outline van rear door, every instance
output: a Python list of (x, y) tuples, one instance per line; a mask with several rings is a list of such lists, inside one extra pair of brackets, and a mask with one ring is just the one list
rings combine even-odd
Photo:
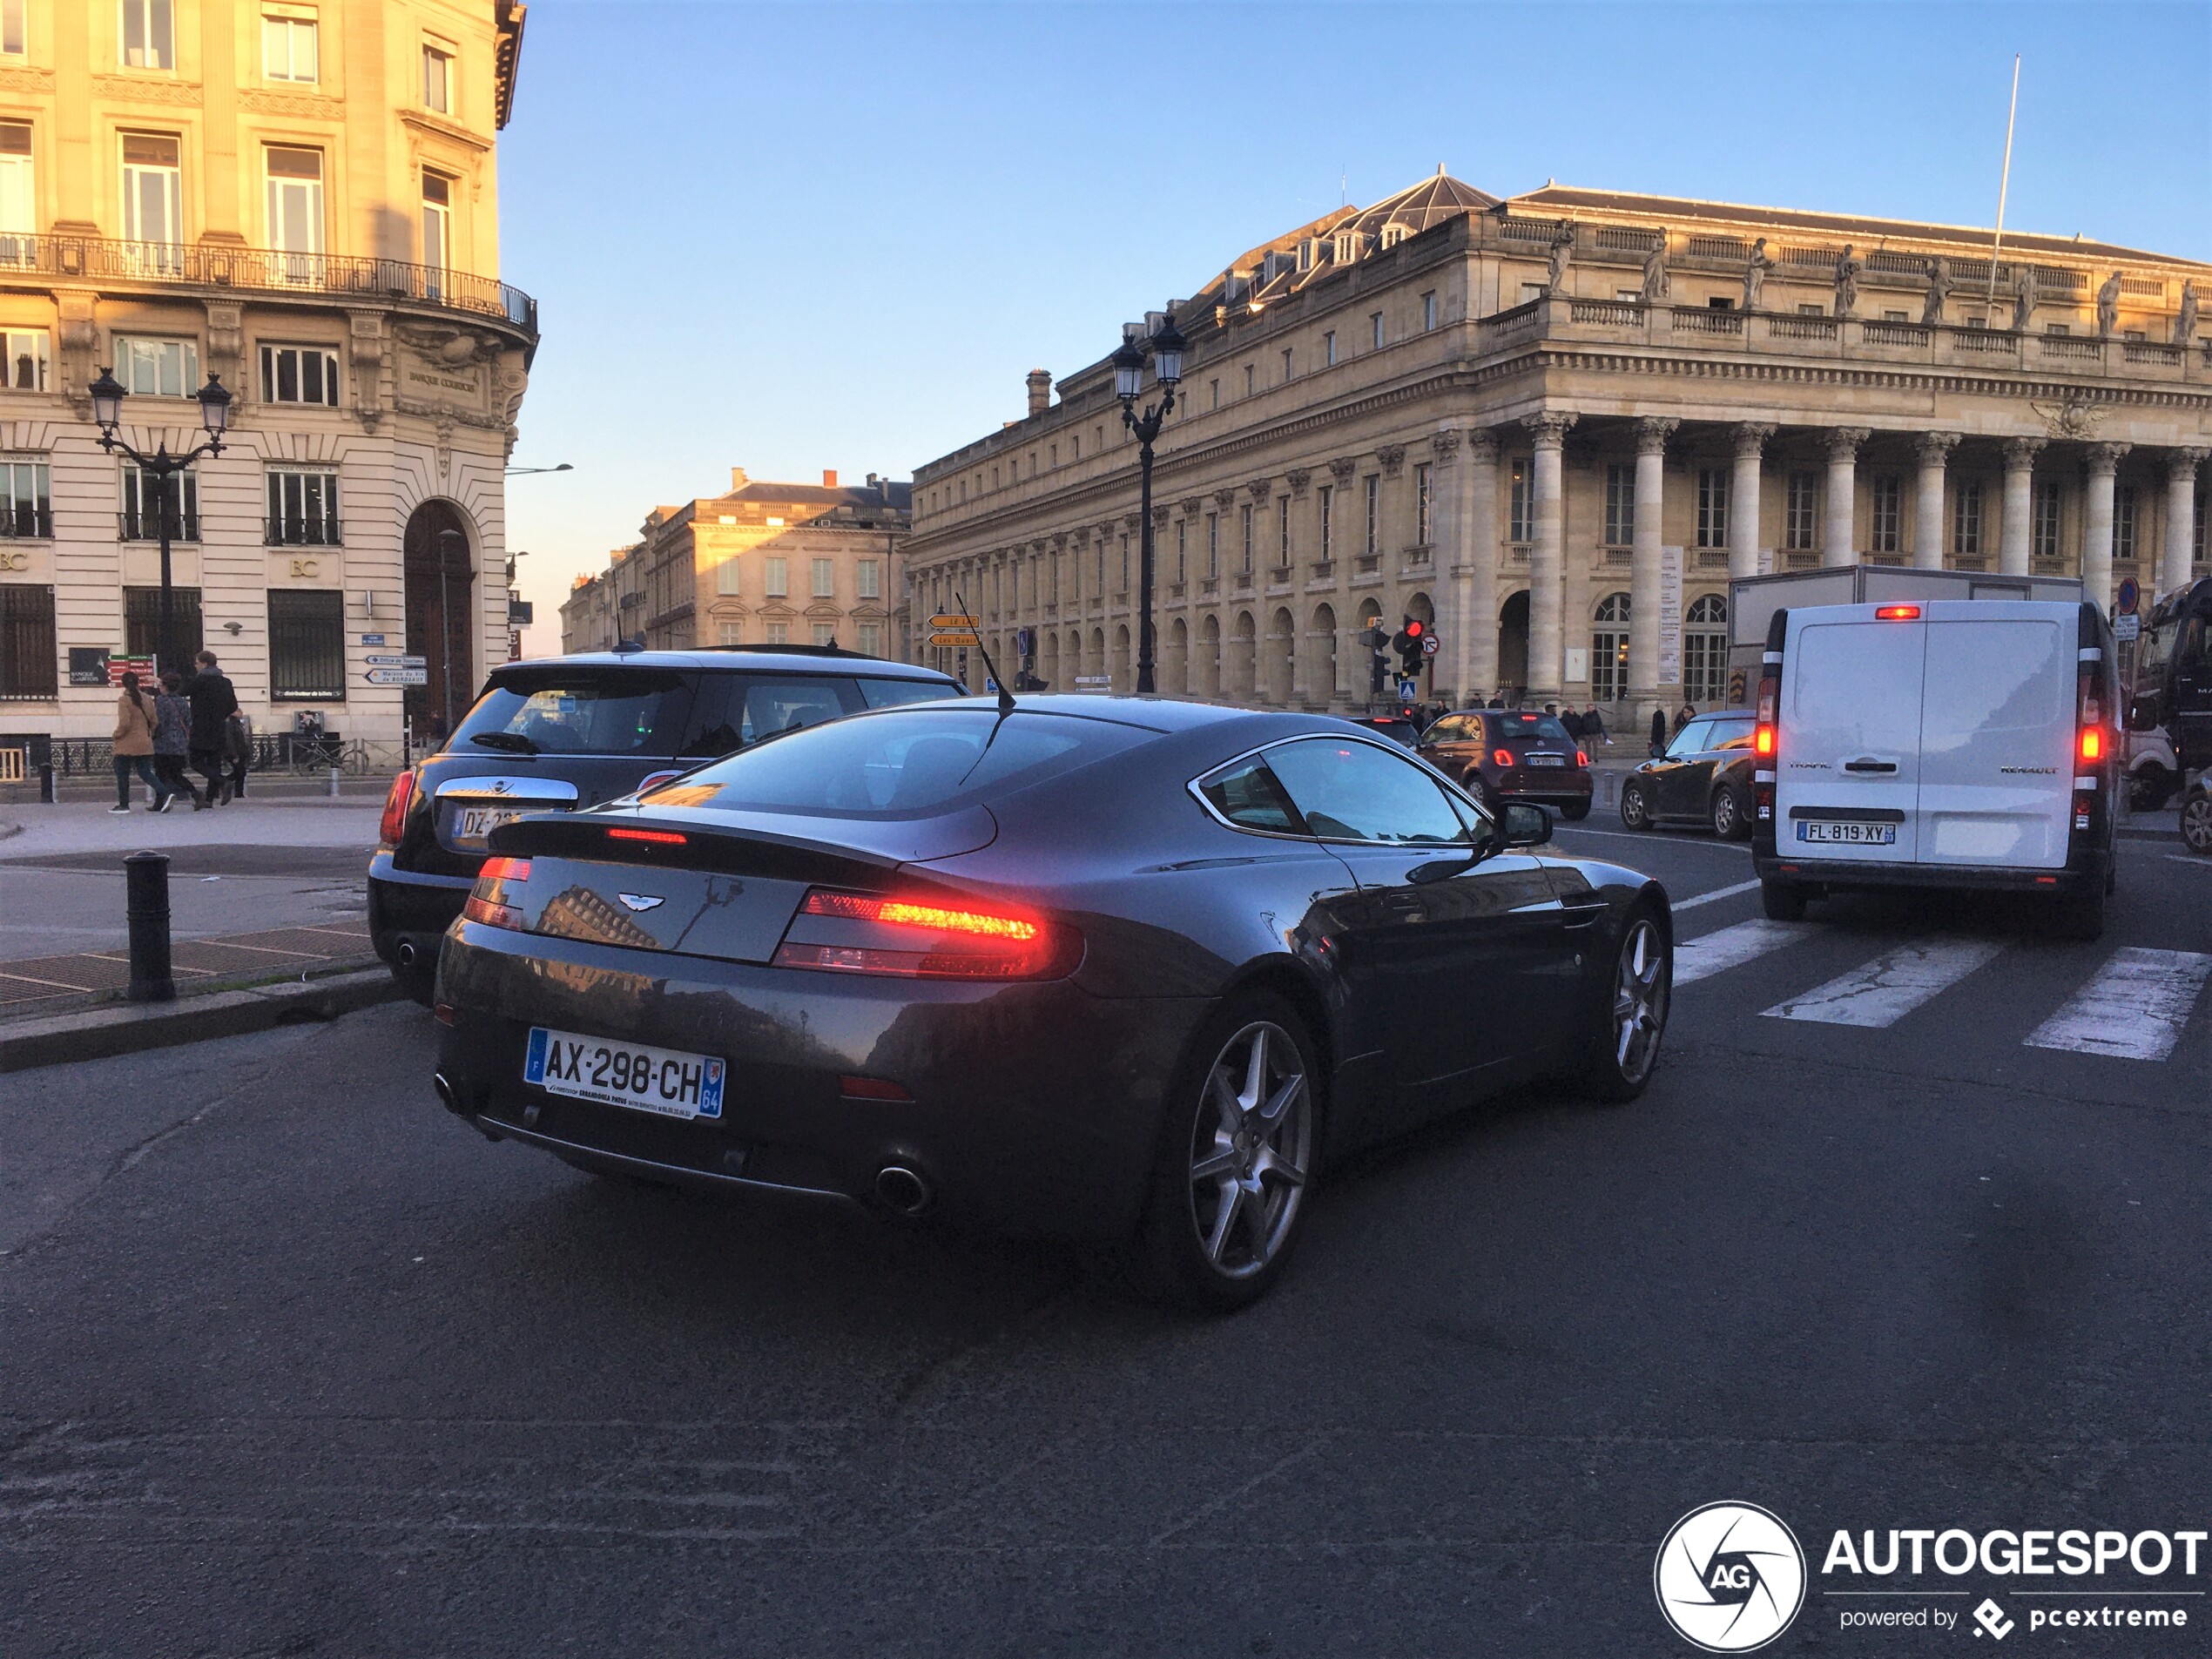
[(1781, 859), (1815, 864), (1821, 860), (1908, 863), (1915, 861), (1922, 701), (1928, 628), (1918, 617), (1883, 619), (1874, 605), (1847, 605), (1790, 611), (1778, 719), (1776, 817), (1776, 851)]
[(2079, 656), (2076, 606), (1976, 599), (1925, 604), (1926, 640), (1920, 748), (1918, 859), (1921, 863), (2058, 869), (2067, 862)]

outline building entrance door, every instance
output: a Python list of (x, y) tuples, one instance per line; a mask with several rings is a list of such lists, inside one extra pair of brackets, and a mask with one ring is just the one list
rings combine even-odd
[(1501, 607), (1499, 620), (1499, 644), (1498, 654), (1500, 688), (1511, 694), (1524, 689), (1527, 683), (1529, 607), (1529, 592), (1524, 589), (1509, 596)]
[(461, 513), (449, 502), (434, 499), (417, 507), (406, 525), (403, 545), (406, 653), (425, 658), (426, 685), (406, 688), (402, 702), (418, 742), (448, 734), (473, 702), (476, 687), (474, 664), (474, 577), (471, 541)]

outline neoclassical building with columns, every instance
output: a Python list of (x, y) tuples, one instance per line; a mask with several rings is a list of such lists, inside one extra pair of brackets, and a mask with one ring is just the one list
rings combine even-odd
[[(1190, 344), (1176, 408), (1159, 438), (1154, 492), (1157, 684), (1162, 692), (1261, 705), (1354, 710), (1367, 701), (1366, 625), (1420, 617), (1440, 639), (1421, 694), (1464, 703), (1494, 692), (1609, 706), (1618, 719), (1723, 694), (1730, 577), (1860, 562), (1993, 572), (2078, 574), (2102, 601), (2128, 576), (2152, 595), (2205, 573), (2203, 465), (2212, 448), (2212, 320), (2198, 320), (2212, 266), (2092, 241), (1561, 187), (1500, 199), (1442, 172), (1370, 207), (1340, 209), (1244, 254), (1173, 314)], [(968, 606), (1009, 675), (1016, 629), (1035, 630), (1035, 671), (1057, 689), (1134, 687), (1140, 537), (1138, 463), (1103, 360), (1059, 381), (1032, 373), (1025, 417), (917, 469), (907, 570), (914, 617)]]

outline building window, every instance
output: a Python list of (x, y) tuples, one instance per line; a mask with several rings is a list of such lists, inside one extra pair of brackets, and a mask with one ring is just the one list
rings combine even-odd
[(25, 22), (25, 0), (0, 0), (0, 55), (19, 57), (27, 54), (27, 42)]
[(1119, 537), (1118, 544), (1119, 562), (1119, 581), (1116, 592), (1125, 597), (1130, 587), (1130, 537), (1126, 533)]
[(2201, 491), (2195, 503), (2192, 545), (2192, 564), (2202, 565), (2206, 563), (2207, 547), (2207, 523), (2206, 505), (2203, 495)]
[(1819, 482), (1817, 473), (1795, 470), (1788, 475), (1786, 484), (1785, 513), (1785, 550), (1799, 551), (1814, 550), (1817, 546)]
[(122, 64), (126, 67), (170, 70), (174, 68), (173, 0), (119, 0), (121, 15), (120, 42)]
[(168, 245), (182, 242), (180, 145), (176, 136), (125, 133), (121, 136), (122, 165), (123, 230), (125, 240)]
[(736, 556), (730, 556), (721, 560), (716, 566), (716, 590), (718, 595), (732, 597), (741, 595), (742, 561)]
[(1800, 302), (1796, 307), (1797, 315), (1817, 317), (1825, 315), (1825, 307), (1818, 302)]
[(260, 347), (261, 393), (263, 401), (318, 404), (334, 408), (338, 407), (338, 353), (322, 347), (281, 347), (265, 345)]
[[(322, 152), (317, 149), (271, 145), (266, 149), (268, 246), (273, 249), (294, 255), (314, 256), (323, 253), (323, 211)], [(290, 280), (301, 280), (308, 272), (294, 265), (287, 271)]]
[(1207, 579), (1217, 580), (1219, 575), (1218, 562), (1218, 515), (1209, 513), (1205, 516), (1207, 554)]
[(1278, 499), (1278, 567), (1287, 570), (1291, 562), (1291, 498), (1286, 496)]
[(2135, 488), (2132, 485), (2121, 485), (2115, 490), (2114, 517), (2114, 561), (2132, 563), (2136, 556), (2137, 499)]
[(1981, 556), (1982, 488), (1980, 480), (1963, 482), (1954, 492), (1952, 536), (1952, 553), (1956, 557), (1978, 557)]
[(815, 557), (811, 560), (812, 594), (816, 597), (833, 597), (835, 593), (835, 571), (833, 560), (826, 557)]
[(1325, 366), (1334, 366), (1337, 361), (1337, 338), (1333, 330), (1325, 333), (1323, 338)]
[(42, 459), (0, 460), (0, 536), (20, 538), (50, 538), (52, 533), (49, 463)]
[(196, 542), (199, 539), (196, 472), (189, 469), (167, 480), (165, 487), (158, 484), (152, 475), (143, 472), (134, 462), (125, 462), (121, 468), (121, 538), (126, 541), (159, 540), (165, 518), (172, 541)]
[(1525, 305), (1541, 300), (1546, 297), (1549, 291), (1547, 283), (1523, 281), (1521, 286), (1521, 304)]
[[(124, 589), (125, 652), (131, 657), (156, 657), (160, 650), (161, 590), (158, 587), (127, 587)], [(172, 586), (172, 614), (179, 657), (188, 664), (204, 645), (201, 592), (198, 587)]]
[(10, 389), (41, 391), (47, 390), (50, 360), (49, 335), (45, 330), (9, 330), (0, 336), (0, 342), (4, 342), (4, 363), (0, 365), (0, 383)]
[(827, 623), (816, 623), (812, 625), (813, 644), (819, 647), (834, 646), (835, 643), (835, 624)]
[[(1187, 581), (1186, 543), (1187, 520), (1178, 520), (1175, 525), (1176, 583), (1179, 587)], [(1055, 576), (1054, 600), (1057, 602), (1055, 563)]]
[(743, 625), (740, 622), (723, 621), (717, 624), (718, 643), (723, 646), (734, 646), (743, 644)]
[(857, 624), (858, 647), (862, 654), (870, 657), (880, 657), (882, 653), (882, 630), (880, 623), (864, 621)]
[(114, 372), (128, 394), (177, 397), (192, 396), (199, 388), (196, 341), (185, 340), (167, 340), (117, 335), (113, 341)]
[(1728, 669), (1727, 602), (1723, 596), (1709, 594), (1693, 602), (1687, 613), (1683, 638), (1683, 700), (1696, 708), (1717, 705), (1724, 700)]
[(1370, 314), (1371, 348), (1380, 348), (1385, 343), (1384, 314), (1379, 311)]
[(0, 698), (52, 698), (57, 695), (58, 673), (53, 589), (44, 584), (0, 583)]
[(1436, 327), (1437, 318), (1436, 294), (1433, 291), (1421, 294), (1423, 325), (1424, 331), (1432, 330)]
[(1252, 574), (1254, 561), (1254, 508), (1249, 503), (1241, 508), (1242, 573), (1248, 581)]
[(452, 75), (455, 53), (451, 47), (442, 43), (426, 42), (421, 48), (422, 102), (426, 109), (442, 114), (452, 114)]
[(1210, 381), (1209, 385), (1210, 408), (1217, 409), (1220, 404), (1219, 381), (1217, 378)]
[(302, 6), (266, 6), (262, 20), (264, 78), (271, 81), (312, 84), (319, 81), (318, 27), (314, 12)]
[(1364, 550), (1366, 555), (1372, 556), (1379, 552), (1379, 475), (1368, 475), (1365, 480), (1365, 516)]
[(1332, 529), (1333, 486), (1321, 486), (1318, 492), (1318, 506), (1319, 560), (1325, 563), (1332, 558)]
[(2032, 558), (2055, 561), (2060, 556), (2060, 508), (2058, 482), (2054, 480), (2035, 480), (2031, 497), (2030, 548)]
[(28, 263), (30, 252), (14, 239), (36, 233), (37, 226), (31, 130), (28, 122), (0, 122), (0, 262), (17, 264)]
[(857, 597), (863, 600), (874, 600), (880, 598), (880, 565), (878, 560), (863, 558), (857, 562)]
[(1427, 463), (1418, 463), (1414, 469), (1416, 517), (1416, 544), (1425, 546), (1430, 544), (1433, 481), (1431, 466)]
[(787, 622), (772, 621), (765, 624), (765, 643), (772, 645), (782, 645), (789, 643), (789, 625)]
[(339, 475), (330, 469), (272, 469), (266, 475), (266, 543), (271, 545), (340, 546)]
[(1081, 443), (1079, 433), (1070, 433), (1071, 462), (1079, 462), (1081, 458)]
[(1293, 362), (1291, 348), (1286, 347), (1283, 348), (1280, 354), (1283, 381), (1286, 383), (1293, 379)]
[(1248, 364), (1244, 367), (1244, 395), (1249, 398), (1254, 394), (1256, 388), (1256, 365)]
[(765, 559), (765, 596), (771, 597), (786, 597), (788, 594), (788, 560), (783, 556), (769, 556)]
[(1901, 479), (1894, 475), (1879, 475), (1871, 481), (1869, 552), (1891, 556), (1901, 552)]
[(1524, 544), (1532, 541), (1531, 526), (1532, 513), (1530, 462), (1527, 457), (1512, 459), (1508, 469), (1508, 542), (1516, 544)]
[(1702, 549), (1724, 548), (1727, 544), (1730, 475), (1726, 469), (1709, 468), (1698, 470), (1696, 517), (1696, 545)]
[(1606, 469), (1605, 524), (1604, 539), (1607, 547), (1628, 546), (1633, 543), (1635, 532), (1635, 469), (1632, 464), (1612, 463)]
[(1590, 664), (1590, 695), (1598, 702), (1613, 702), (1625, 695), (1628, 681), (1629, 598), (1626, 593), (1615, 592), (1602, 600), (1595, 610)]
[[(442, 273), (451, 267), (453, 242), (451, 179), (427, 169), (421, 173), (421, 261), (433, 273)], [(435, 291), (429, 297), (438, 297)]]
[(343, 594), (334, 590), (279, 590), (268, 592), (270, 694), (273, 700), (344, 701), (346, 695)]

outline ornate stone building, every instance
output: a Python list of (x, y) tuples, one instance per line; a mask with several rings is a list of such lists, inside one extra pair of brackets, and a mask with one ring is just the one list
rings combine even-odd
[[(1422, 693), (1464, 703), (1501, 688), (1634, 712), (1722, 693), (1730, 577), (1864, 561), (2005, 573), (2078, 572), (2101, 599), (2124, 575), (2161, 591), (2204, 570), (2201, 469), (2212, 445), (2212, 351), (2197, 319), (2212, 267), (2080, 239), (2008, 234), (1994, 253), (1990, 232), (1551, 186), (1503, 201), (1440, 173), (1370, 208), (1339, 210), (1246, 253), (1174, 315), (1191, 343), (1177, 410), (1160, 439), (1156, 483), (1157, 683), (1163, 692), (1272, 705), (1356, 708), (1367, 698), (1366, 656), (1352, 641), (1369, 620), (1430, 619), (1441, 641)], [(948, 608), (962, 590), (1008, 671), (1015, 628), (1036, 630), (1036, 671), (1060, 690), (1082, 680), (1133, 686), (1138, 465), (1103, 361), (1059, 382), (1033, 373), (1027, 417), (918, 469), (908, 567), (916, 615)]]
[(660, 650), (747, 644), (836, 644), (873, 655), (902, 656), (907, 621), (902, 602), (904, 545), (910, 526), (910, 486), (869, 475), (863, 487), (840, 486), (835, 471), (825, 471), (819, 486), (753, 480), (733, 467), (731, 489), (723, 496), (655, 509), (644, 523), (642, 542), (615, 553), (599, 576), (579, 575), (562, 610), (563, 651), (600, 650), (632, 638)]
[[(16, 0), (0, 12), (0, 732), (106, 738), (114, 715), (98, 655), (151, 652), (158, 609), (157, 534), (166, 518), (184, 652), (214, 649), (257, 726), (289, 728), (295, 712), (315, 710), (349, 738), (396, 739), (407, 715), (433, 718), (470, 699), (486, 666), (509, 655), (502, 477), (538, 334), (534, 301), (498, 279), (496, 140), (514, 98), (525, 7), (512, 0)], [(99, 448), (86, 387), (109, 365), (126, 389), (122, 436), (143, 450), (186, 448), (201, 435), (193, 394), (211, 373), (234, 394), (228, 443), (164, 499), (131, 462)], [(426, 687), (370, 684), (371, 656), (426, 656)]]

